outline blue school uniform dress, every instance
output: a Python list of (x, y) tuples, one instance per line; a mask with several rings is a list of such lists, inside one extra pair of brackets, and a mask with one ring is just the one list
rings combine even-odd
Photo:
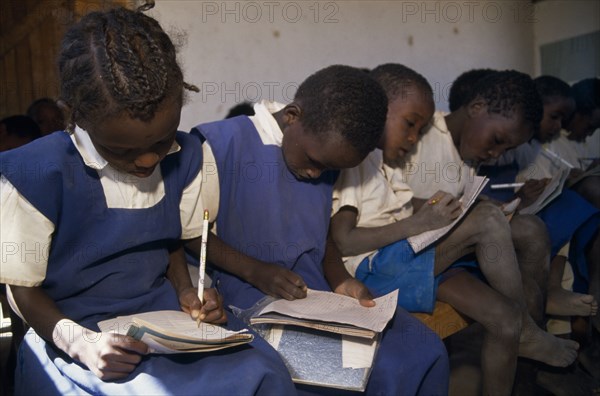
[[(579, 194), (571, 189), (565, 186), (560, 195), (536, 214), (545, 224), (551, 241), (551, 256), (554, 257), (570, 241), (569, 255), (568, 259), (573, 268), (574, 274), (573, 290), (582, 293), (587, 293), (589, 279), (587, 259), (585, 253), (587, 246), (599, 228), (600, 220), (600, 211)], [(500, 178), (496, 172), (487, 175), (490, 179), (490, 184), (514, 182), (516, 180), (523, 181), (529, 178), (538, 179), (552, 177), (553, 173), (561, 170), (563, 166), (559, 160), (549, 158), (543, 154), (543, 145), (538, 141), (534, 139), (506, 153), (500, 160), (506, 162), (513, 161), (514, 168), (511, 175)]]
[[(200, 145), (197, 139), (183, 133), (177, 135), (178, 151), (167, 155), (155, 172), (164, 191), (162, 198), (152, 205), (133, 209), (108, 207), (111, 194), (105, 193), (98, 170), (88, 166), (71, 136), (64, 132), (57, 132), (20, 148), (0, 154), (1, 174), (28, 202), (54, 225), (44, 278), (39, 284), (67, 317), (92, 330), (99, 331), (96, 322), (118, 316), (156, 310), (181, 310), (174, 288), (165, 277), (169, 257), (168, 246), (182, 237), (180, 206), (184, 189), (198, 178), (201, 166)], [(16, 372), (16, 394), (62, 394), (66, 393), (97, 394), (285, 394), (295, 391), (283, 362), (260, 337), (251, 347), (226, 350), (217, 353), (170, 355), (147, 355), (124, 381), (104, 382), (30, 330), (21, 345)], [(230, 315), (229, 327), (236, 329), (242, 325)], [(86, 132), (78, 129), (76, 135), (90, 143)], [(24, 284), (22, 280), (2, 279), (8, 283)], [(70, 329), (64, 328), (61, 333), (66, 336)], [(133, 177), (121, 173), (121, 177)], [(132, 179), (120, 182), (136, 182)]]
[[(280, 109), (281, 105), (260, 103), (255, 106), (256, 116), (250, 118), (243, 116), (198, 126), (191, 132), (209, 143), (216, 162), (220, 192), (219, 210), (216, 222), (219, 237), (232, 247), (254, 258), (280, 265), (301, 275), (310, 289), (331, 290), (323, 274), (322, 266), (332, 205), (332, 197), (335, 172), (325, 172), (316, 180), (300, 181), (289, 171), (282, 156), (281, 141), (283, 134), (270, 114)], [(402, 395), (417, 394), (430, 395), (447, 393), (449, 371), (446, 351), (443, 344), (436, 335), (405, 311), (399, 308), (383, 335), (366, 391), (370, 394)], [(216, 285), (226, 304), (244, 309), (253, 306), (265, 294), (229, 273), (217, 272), (215, 276)]]

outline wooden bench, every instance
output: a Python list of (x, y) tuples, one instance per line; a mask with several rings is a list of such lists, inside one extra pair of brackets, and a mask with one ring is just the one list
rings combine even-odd
[(413, 315), (437, 334), (443, 339), (467, 327), (470, 323), (467, 318), (464, 317), (448, 304), (437, 300), (432, 314), (418, 313), (413, 313)]

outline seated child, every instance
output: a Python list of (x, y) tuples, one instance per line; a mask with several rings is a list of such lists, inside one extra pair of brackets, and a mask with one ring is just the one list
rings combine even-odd
[[(440, 189), (455, 196), (461, 195), (466, 181), (474, 175), (477, 164), (499, 156), (507, 149), (518, 146), (528, 140), (542, 118), (542, 104), (533, 82), (529, 76), (515, 71), (492, 72), (476, 81), (465, 102), (458, 110), (448, 114), (436, 112), (431, 126), (423, 135), (403, 164), (403, 176), (417, 198), (427, 199)], [(549, 243), (545, 225), (538, 217), (530, 215), (513, 216), (510, 223), (512, 239), (520, 268), (529, 312), (536, 322), (541, 323), (544, 317), (545, 299), (549, 261)], [(558, 351), (563, 348), (574, 352), (576, 345), (568, 343), (555, 350), (559, 356), (563, 353)]]
[(16, 115), (14, 116), (10, 116), (0, 120), (0, 152), (8, 150), (22, 146), (40, 137), (41, 136), (39, 128), (37, 124), (32, 119), (27, 116), (21, 115)]
[(62, 131), (66, 127), (64, 115), (62, 110), (55, 101), (49, 98), (42, 98), (34, 101), (27, 109), (27, 115), (33, 119), (38, 125), (43, 136), (56, 131)]
[[(560, 196), (536, 214), (546, 223), (552, 245), (551, 250), (552, 259), (549, 281), (549, 296), (546, 309), (547, 314), (594, 316), (597, 311), (597, 300), (600, 296), (567, 292), (560, 286), (568, 249), (561, 249), (574, 238), (574, 249), (583, 248), (590, 244), (596, 244), (592, 240), (599, 237), (593, 223), (598, 221), (598, 210), (577, 193), (565, 186)], [(559, 79), (551, 76), (542, 76), (533, 80), (543, 101), (544, 109), (543, 119), (531, 140), (506, 153), (500, 160), (505, 162), (514, 161), (519, 171), (515, 180), (526, 183), (514, 194), (521, 198), (521, 206), (525, 207), (534, 202), (554, 175), (565, 167), (560, 161), (547, 153), (545, 149), (553, 144), (561, 133), (561, 126), (565, 119), (570, 118), (575, 108), (575, 103), (569, 85)], [(581, 268), (577, 273), (586, 272), (588, 265), (580, 261), (575, 254), (572, 262)], [(593, 264), (595, 260), (587, 260), (587, 262)], [(566, 253), (558, 255), (561, 250)]]
[[(250, 347), (216, 353), (179, 355), (148, 355), (148, 345), (127, 336), (99, 332), (97, 322), (118, 316), (157, 310), (183, 310), (207, 322), (223, 323), (227, 318), (215, 289), (205, 290), (202, 306), (186, 269), (180, 239), (197, 237), (201, 233), (200, 222), (191, 221), (201, 217), (202, 203), (197, 202), (202, 180), (199, 140), (178, 131), (185, 84), (172, 43), (157, 21), (139, 12), (122, 8), (87, 14), (66, 33), (59, 59), (62, 99), (71, 109), (68, 131), (56, 132), (25, 146), (0, 154), (1, 241), (14, 247), (3, 262), (0, 282), (10, 284), (15, 306), (31, 328), (20, 346), (15, 388), (15, 394), (293, 394), (293, 383), (280, 357), (261, 339)], [(228, 372), (244, 381), (232, 381), (222, 373)], [(242, 325), (230, 318), (231, 329)]]
[[(452, 195), (438, 191), (424, 204), (413, 200), (411, 189), (402, 180), (401, 170), (397, 167), (398, 161), (411, 150), (433, 115), (434, 107), (431, 87), (421, 75), (401, 65), (385, 64), (374, 69), (371, 74), (388, 93), (388, 115), (384, 134), (376, 149), (358, 167), (342, 171), (334, 192), (334, 214), (331, 221), (332, 236), (343, 254), (348, 270), (378, 294), (400, 289), (399, 304), (410, 310), (431, 311), (436, 294), (436, 275), (446, 276), (437, 290), (437, 298), (450, 304), (463, 313), (481, 323), (486, 332), (482, 349), (483, 393), (511, 394), (518, 355), (525, 356), (558, 366), (566, 366), (574, 360), (575, 346), (549, 335), (537, 327), (527, 312), (519, 270), (512, 245), (509, 224), (500, 209), (488, 203), (478, 205), (446, 236), (434, 246), (415, 254), (407, 241), (407, 237), (447, 225), (461, 212), (460, 204)], [(445, 270), (454, 262), (472, 251), (476, 253), (478, 263), (490, 286), (465, 271)], [(501, 249), (502, 255), (490, 255), (491, 249)]]
[[(314, 73), (300, 85), (293, 102), (287, 105), (265, 102), (255, 105), (256, 116), (244, 116), (197, 126), (192, 132), (203, 140), (204, 156), (209, 163), (212, 156), (216, 165), (213, 170), (220, 199), (216, 222), (218, 235), (210, 234), (207, 257), (216, 266), (215, 283), (226, 305), (233, 305), (243, 309), (251, 307), (266, 294), (289, 299), (304, 298), (307, 288), (332, 291), (359, 299), (364, 306), (373, 306), (372, 297), (367, 288), (348, 274), (334, 245), (328, 238), (333, 186), (338, 173), (330, 170), (354, 167), (375, 147), (383, 131), (387, 108), (386, 94), (364, 71), (347, 66), (332, 66)], [(446, 394), (448, 385), (448, 361), (444, 346), (436, 335), (402, 309), (398, 310), (383, 335), (366, 390), (366, 394)]]
[[(572, 91), (575, 102), (575, 112), (564, 124), (565, 129), (558, 138), (550, 143), (547, 147), (573, 166), (572, 176), (576, 177), (584, 171), (598, 166), (600, 162), (598, 156), (598, 147), (594, 147), (585, 143), (587, 138), (593, 135), (600, 127), (600, 78), (592, 78), (582, 80), (572, 86)], [(600, 209), (600, 177), (596, 174), (579, 181), (572, 188), (579, 193), (596, 207)]]

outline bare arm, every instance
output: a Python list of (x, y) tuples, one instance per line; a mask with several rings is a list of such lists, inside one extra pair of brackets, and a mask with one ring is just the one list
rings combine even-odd
[[(233, 248), (220, 239), (217, 235), (210, 233), (208, 238), (207, 249), (207, 260), (217, 267), (234, 275), (254, 286), (265, 293), (272, 296), (284, 298), (290, 300), (306, 297), (306, 285), (300, 276), (293, 272), (276, 264), (264, 262), (253, 258)], [(200, 250), (200, 237), (187, 242), (186, 246), (197, 254)]]
[(222, 323), (226, 321), (226, 315), (223, 309), (222, 299), (218, 294), (215, 289), (205, 289), (203, 294), (204, 304), (201, 304), (197, 294), (197, 289), (194, 288), (188, 270), (183, 246), (179, 246), (170, 253), (170, 259), (167, 271), (166, 276), (171, 282), (176, 291), (182, 310), (190, 314), (192, 318), (212, 323)]
[(421, 205), (420, 209), (413, 215), (401, 220), (384, 226), (374, 227), (357, 227), (357, 212), (354, 207), (345, 206), (331, 218), (331, 232), (333, 239), (343, 256), (352, 256), (375, 250), (395, 242), (423, 232), (441, 227), (448, 224), (461, 213), (460, 202), (447, 193), (437, 192), (428, 202), (436, 202), (432, 204)]
[(365, 285), (351, 276), (346, 269), (342, 261), (340, 253), (330, 235), (327, 241), (323, 264), (324, 275), (332, 290), (336, 293), (346, 295), (358, 299), (361, 305), (368, 307), (376, 306), (372, 295)]
[(95, 332), (76, 323), (65, 316), (41, 287), (10, 286), (16, 304), (24, 318), (41, 337), (54, 344), (72, 358), (84, 364), (96, 375), (101, 379), (107, 381), (125, 378), (134, 370), (141, 360), (141, 355), (146, 354), (148, 350), (146, 344), (129, 337), (121, 335)]

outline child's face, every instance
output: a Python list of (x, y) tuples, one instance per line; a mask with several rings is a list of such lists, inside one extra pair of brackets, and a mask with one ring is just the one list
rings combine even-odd
[(364, 159), (338, 132), (330, 132), (327, 137), (322, 137), (304, 129), (300, 121), (296, 120), (293, 124), (289, 125), (285, 128), (282, 143), (282, 147), (283, 157), (289, 170), (300, 180), (313, 179), (318, 178), (324, 170), (350, 168), (358, 165)]
[(411, 150), (418, 140), (424, 129), (432, 117), (434, 112), (434, 104), (431, 96), (424, 93), (417, 87), (411, 86), (402, 94), (388, 104), (388, 110), (384, 133), (379, 145), (383, 152), (383, 159), (386, 164), (393, 166)]
[(119, 170), (142, 178), (150, 176), (158, 164), (166, 155), (174, 141), (180, 120), (181, 100), (169, 101), (162, 105), (151, 120), (147, 122), (132, 118), (126, 113), (112, 117), (90, 126), (85, 126), (96, 149), (99, 153), (110, 165)]
[(544, 105), (543, 119), (540, 124), (540, 128), (535, 137), (542, 143), (548, 142), (557, 137), (561, 129), (563, 121), (569, 117), (576, 107), (573, 99), (559, 96), (554, 96), (549, 98), (545, 98)]
[(463, 160), (477, 163), (484, 162), (492, 158), (497, 158), (507, 150), (515, 147), (526, 142), (531, 136), (531, 129), (523, 120), (522, 115), (513, 113), (510, 117), (495, 113), (488, 113), (486, 104), (477, 105), (473, 108), (473, 103), (469, 105), (469, 115), (460, 134), (460, 138), (458, 150)]
[(580, 113), (575, 113), (572, 120), (569, 123), (566, 128), (570, 132), (569, 139), (574, 141), (583, 142), (589, 136), (593, 134), (596, 129), (600, 128), (600, 108), (596, 108), (591, 114), (584, 115)]

